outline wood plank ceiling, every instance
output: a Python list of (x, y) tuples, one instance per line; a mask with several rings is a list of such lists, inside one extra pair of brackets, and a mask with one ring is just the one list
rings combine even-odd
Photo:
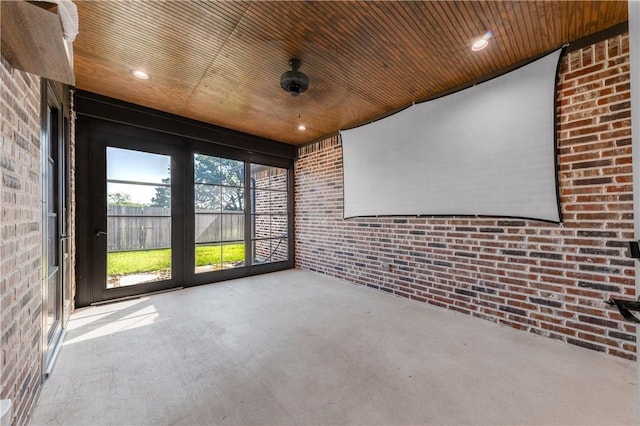
[[(385, 115), (397, 109), (477, 80), (627, 20), (627, 1), (481, 1), (367, 2), (317, 1), (276, 2), (268, 1), (177, 1), (163, 2), (129, 1), (78, 1), (80, 32), (74, 44), (77, 88), (290, 144), (302, 144)], [(280, 75), (289, 69), (288, 60), (298, 56), (310, 81), (309, 91), (293, 98), (279, 87)], [(471, 43), (488, 31), (494, 33), (489, 46), (481, 52), (471, 52)], [(136, 80), (129, 72), (136, 68), (151, 74), (151, 80)], [(307, 126), (305, 131), (297, 130), (299, 123)]]

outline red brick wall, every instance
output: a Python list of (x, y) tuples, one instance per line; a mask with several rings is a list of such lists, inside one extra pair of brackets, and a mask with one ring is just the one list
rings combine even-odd
[(635, 298), (634, 260), (627, 258), (626, 241), (633, 239), (633, 214), (630, 125), (628, 36), (624, 34), (571, 53), (563, 58), (559, 86), (559, 181), (564, 224), (558, 225), (538, 221), (497, 218), (360, 218), (343, 220), (342, 152), (338, 137), (300, 148), (296, 169), (296, 265), (390, 293), (471, 315), (623, 358), (635, 359), (635, 327), (623, 321), (616, 311), (602, 302), (611, 296)]
[(2, 80), (1, 101), (1, 144), (0, 171), (2, 175), (1, 188), (0, 293), (0, 399), (11, 399), (13, 403), (14, 424), (25, 424), (40, 387), (42, 355), (42, 341), (41, 246), (42, 239), (41, 228), (40, 132), (40, 78), (14, 69), (2, 58), (0, 68)]

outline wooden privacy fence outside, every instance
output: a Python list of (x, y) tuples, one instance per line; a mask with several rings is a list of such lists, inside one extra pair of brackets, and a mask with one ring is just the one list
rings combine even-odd
[[(171, 224), (170, 209), (162, 207), (145, 207), (108, 205), (107, 213), (108, 230), (107, 241), (107, 251), (109, 252), (171, 248)], [(244, 214), (234, 212), (212, 213), (208, 210), (197, 211), (196, 218), (196, 242), (242, 241), (244, 237)]]

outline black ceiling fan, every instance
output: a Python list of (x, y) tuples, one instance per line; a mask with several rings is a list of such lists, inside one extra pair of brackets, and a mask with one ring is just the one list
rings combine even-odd
[(297, 96), (307, 90), (309, 86), (309, 80), (306, 74), (300, 71), (301, 62), (298, 58), (293, 58), (288, 62), (292, 69), (293, 70), (284, 72), (281, 77), (280, 82), (282, 88), (293, 96)]

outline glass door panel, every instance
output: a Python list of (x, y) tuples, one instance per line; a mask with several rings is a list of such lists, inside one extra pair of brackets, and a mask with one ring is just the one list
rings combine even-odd
[(106, 288), (109, 289), (172, 279), (172, 247), (171, 176), (171, 156), (112, 147), (107, 147), (107, 197), (106, 204), (107, 212)]
[(196, 274), (240, 267), (245, 265), (244, 222), (245, 199), (244, 190), (244, 162), (196, 153), (194, 157), (194, 195), (195, 261), (194, 270)]
[(67, 173), (69, 137), (65, 124), (68, 119), (68, 111), (64, 89), (52, 82), (43, 80), (42, 91), (42, 123), (43, 137), (41, 147), (42, 195), (42, 257), (43, 279), (42, 284), (43, 336), (43, 372), (45, 376), (50, 372), (56, 351), (60, 344), (65, 320), (64, 305), (69, 296), (65, 289), (69, 284), (68, 243), (68, 188), (69, 182)]
[(48, 107), (48, 114), (47, 135), (45, 149), (45, 170), (44, 183), (46, 187), (46, 192), (44, 198), (44, 209), (46, 217), (46, 245), (45, 249), (47, 254), (46, 269), (46, 283), (45, 287), (46, 299), (46, 317), (47, 343), (51, 344), (56, 333), (61, 316), (61, 284), (58, 279), (60, 270), (59, 259), (59, 218), (60, 202), (58, 198), (59, 180), (59, 134), (58, 129), (59, 109)]
[(251, 194), (252, 198), (251, 213), (251, 252), (254, 265), (284, 261), (288, 260), (288, 232), (289, 226), (288, 205), (288, 192), (287, 169), (257, 164), (251, 164)]

